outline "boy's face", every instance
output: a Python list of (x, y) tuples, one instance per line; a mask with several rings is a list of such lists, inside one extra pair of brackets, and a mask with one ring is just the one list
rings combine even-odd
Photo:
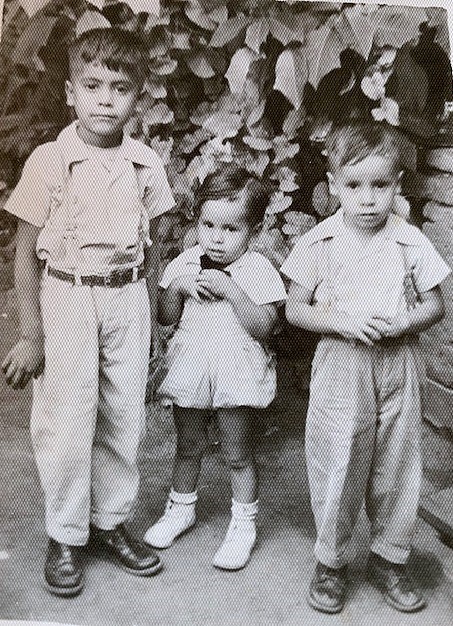
[(79, 123), (78, 132), (80, 137), (85, 143), (100, 147), (111, 147), (121, 143), (123, 127), (135, 111), (136, 104), (140, 94), (140, 87), (131, 78), (128, 74), (121, 70), (113, 71), (96, 62), (80, 64), (73, 73), (71, 80), (66, 82), (67, 104), (74, 107)]
[(214, 261), (221, 264), (228, 265), (240, 257), (247, 250), (250, 239), (258, 227), (253, 226), (247, 222), (241, 200), (231, 201), (224, 199), (206, 201), (202, 206), (197, 226), (198, 242), (205, 253)]
[(400, 192), (400, 181), (402, 173), (396, 171), (393, 160), (379, 155), (371, 155), (354, 164), (346, 164), (333, 173), (328, 173), (329, 184), (331, 193), (338, 196), (344, 213), (345, 224), (355, 229), (371, 233), (376, 232), (385, 226), (393, 205), (395, 195)]

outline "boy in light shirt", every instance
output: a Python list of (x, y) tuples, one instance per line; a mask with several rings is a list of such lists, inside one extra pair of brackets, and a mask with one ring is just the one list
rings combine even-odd
[(46, 530), (49, 538), (45, 570), (45, 585), (52, 594), (71, 597), (81, 592), (84, 582), (83, 545), (99, 548), (131, 574), (148, 577), (161, 569), (160, 559), (147, 545), (130, 535), (124, 524), (132, 512), (138, 488), (137, 448), (144, 429), (145, 409), (144, 405), (151, 330), (150, 305), (157, 300), (157, 258), (149, 236), (156, 242), (158, 217), (174, 204), (161, 159), (151, 148), (122, 134), (125, 125), (134, 113), (147, 73), (147, 52), (140, 40), (130, 32), (114, 28), (90, 30), (79, 37), (70, 48), (70, 75), (66, 85), (68, 104), (74, 107), (77, 120), (61, 132), (56, 141), (38, 146), (26, 163), (20, 180), (4, 208), (19, 218), (17, 235), (16, 280), (20, 317), (20, 338), (1, 364), (9, 384), (20, 389), (34, 376), (31, 424), (32, 441), (46, 504)]
[(395, 196), (400, 190), (399, 139), (395, 130), (379, 123), (356, 121), (333, 129), (326, 142), (329, 171), (328, 176), (331, 192), (339, 196), (341, 206), (338, 212), (301, 237), (280, 270), (292, 280), (286, 310), (289, 323), (322, 334), (313, 362), (306, 432), (306, 452), (311, 499), (317, 530), (315, 553), (317, 563), (307, 602), (315, 609), (327, 613), (338, 613), (344, 607), (347, 585), (347, 554), (353, 530), (363, 503), (371, 523), (370, 575), (390, 605), (404, 613), (422, 609), (425, 602), (409, 576), (406, 567), (415, 525), (420, 490), (421, 376), (417, 334), (440, 320), (444, 313), (440, 284), (450, 271), (424, 234), (392, 212)]

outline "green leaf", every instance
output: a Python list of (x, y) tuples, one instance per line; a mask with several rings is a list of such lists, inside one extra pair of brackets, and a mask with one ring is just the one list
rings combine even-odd
[(161, 57), (167, 54), (172, 44), (172, 37), (165, 28), (161, 26), (156, 26), (158, 27), (153, 28), (149, 35), (148, 53), (150, 58), (153, 59), (156, 57)]
[(310, 230), (315, 226), (317, 222), (315, 216), (298, 211), (287, 211), (284, 216), (285, 223), (282, 228), (282, 232), (287, 235), (297, 235), (299, 236)]
[(214, 109), (211, 103), (206, 101), (201, 101), (198, 105), (194, 110), (190, 116), (190, 120), (194, 125), (198, 126), (202, 126), (207, 118), (213, 113)]
[(275, 214), (280, 213), (284, 211), (291, 206), (292, 202), (292, 198), (290, 196), (286, 195), (281, 191), (274, 193), (268, 206), (266, 212), (270, 214)]
[(300, 147), (298, 143), (290, 143), (284, 135), (283, 136), (274, 137), (273, 143), (274, 151), (274, 156), (273, 163), (277, 164), (287, 159), (293, 158), (299, 151)]
[(190, 34), (187, 32), (176, 32), (172, 34), (172, 48), (180, 50), (191, 50), (190, 39)]
[(254, 150), (261, 151), (266, 151), (272, 148), (273, 144), (271, 140), (262, 137), (258, 137), (249, 135), (243, 136), (243, 142), (247, 145)]
[(158, 103), (145, 112), (143, 119), (143, 124), (144, 132), (149, 132), (149, 127), (163, 125), (171, 124), (174, 120), (174, 115), (172, 110), (164, 103)]
[(167, 95), (167, 90), (165, 85), (161, 80), (150, 77), (148, 77), (145, 83), (144, 88), (147, 93), (155, 99), (164, 99)]
[(290, 110), (283, 123), (282, 129), (286, 136), (291, 139), (297, 136), (299, 129), (305, 124), (306, 113), (304, 108), (300, 107), (299, 109), (294, 109)]
[(225, 76), (229, 84), (230, 90), (233, 94), (241, 94), (243, 91), (248, 72), (253, 61), (257, 60), (257, 54), (248, 48), (241, 48), (236, 51), (231, 59), (230, 64), (226, 73)]
[(154, 59), (149, 65), (150, 71), (160, 76), (172, 74), (176, 69), (178, 64), (176, 60), (166, 56), (158, 58)]
[(256, 175), (259, 177), (263, 176), (265, 170), (270, 161), (269, 156), (264, 152), (255, 151), (251, 151), (246, 157), (245, 164), (246, 169), (251, 173)]
[(270, 25), (268, 17), (263, 17), (253, 22), (253, 23), (248, 26), (246, 36), (246, 45), (258, 54), (259, 54), (262, 45), (265, 43), (270, 31)]
[(191, 55), (187, 55), (186, 61), (187, 65), (194, 74), (199, 77), (205, 79), (214, 77), (216, 73), (210, 63), (208, 58), (208, 54), (202, 51)]
[(160, 15), (160, 0), (121, 0), (129, 5), (133, 12), (137, 14), (138, 13), (143, 12), (156, 15)]
[(259, 105), (253, 108), (247, 118), (246, 124), (249, 129), (255, 125), (260, 121), (263, 116), (266, 103), (264, 99)]
[(211, 19), (204, 10), (202, 6), (195, 0), (188, 0), (187, 4), (186, 4), (184, 9), (185, 13), (189, 20), (201, 28), (205, 30), (215, 30), (217, 26), (216, 22)]
[(242, 125), (241, 115), (224, 111), (218, 111), (207, 118), (203, 123), (203, 127), (214, 135), (223, 138), (228, 138), (235, 137)]
[[(19, 3), (29, 17), (32, 17), (45, 6), (51, 1), (49, 0), (20, 0)], [(2, 5), (3, 8), (3, 2)]]
[(208, 16), (211, 20), (215, 21), (218, 24), (225, 23), (228, 19), (228, 10), (227, 5), (223, 4), (214, 9), (209, 11)]
[(75, 27), (75, 31), (76, 37), (80, 36), (84, 32), (98, 28), (107, 28), (112, 27), (110, 23), (100, 12), (89, 10), (87, 10), (78, 20)]
[(172, 137), (165, 141), (160, 140), (159, 137), (153, 137), (150, 142), (150, 147), (156, 151), (159, 155), (163, 161), (164, 165), (168, 165), (173, 148), (174, 141)]
[(27, 26), (17, 41), (15, 48), (11, 56), (12, 63), (26, 66), (33, 67), (35, 58), (39, 50), (46, 45), (51, 32), (59, 18), (42, 14), (38, 14), (30, 20)]
[(246, 29), (249, 23), (249, 19), (242, 14), (238, 14), (238, 15), (220, 24), (217, 29), (213, 34), (210, 42), (210, 46), (215, 47), (222, 47), (234, 40), (237, 37)]
[(182, 154), (190, 154), (202, 143), (206, 141), (210, 138), (211, 134), (203, 128), (198, 128), (195, 132), (187, 133), (181, 140), (178, 145), (178, 152)]
[(288, 49), (283, 51), (278, 58), (275, 69), (275, 78), (274, 89), (282, 93), (297, 110), (302, 105), (304, 87), (307, 81), (308, 75), (308, 71), (304, 48), (301, 47), (296, 49)]
[(279, 41), (285, 46), (288, 46), (290, 43), (295, 42), (303, 43), (305, 38), (303, 31), (297, 28), (297, 23), (295, 27), (294, 21), (293, 19), (292, 23), (288, 22), (282, 15), (278, 18), (274, 17), (270, 18), (270, 31), (273, 37)]

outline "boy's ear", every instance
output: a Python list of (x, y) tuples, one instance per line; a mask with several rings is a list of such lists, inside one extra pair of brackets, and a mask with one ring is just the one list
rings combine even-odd
[(335, 181), (334, 175), (330, 172), (326, 172), (327, 176), (329, 189), (331, 195), (337, 195), (337, 191)]
[(73, 106), (74, 104), (73, 87), (71, 81), (67, 80), (66, 79), (65, 83), (66, 101), (68, 106)]

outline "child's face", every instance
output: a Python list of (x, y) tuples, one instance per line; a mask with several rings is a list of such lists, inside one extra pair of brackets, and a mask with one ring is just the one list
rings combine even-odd
[(346, 164), (333, 173), (328, 173), (330, 192), (338, 196), (344, 213), (345, 224), (357, 230), (373, 233), (384, 227), (392, 208), (395, 196), (400, 190), (401, 172), (396, 171), (393, 160), (379, 155), (371, 155), (354, 164)]
[(140, 94), (140, 88), (131, 78), (128, 74), (121, 70), (113, 71), (97, 62), (93, 62), (79, 66), (70, 80), (66, 82), (67, 104), (74, 107), (79, 123), (78, 131), (81, 138), (85, 143), (100, 147), (109, 147), (121, 143), (123, 127), (135, 111), (136, 104)]
[(226, 265), (231, 263), (237, 259), (247, 250), (251, 237), (257, 230), (259, 226), (253, 226), (247, 222), (241, 200), (231, 201), (224, 199), (206, 201), (202, 206), (197, 226), (198, 243), (206, 254), (215, 262)]

